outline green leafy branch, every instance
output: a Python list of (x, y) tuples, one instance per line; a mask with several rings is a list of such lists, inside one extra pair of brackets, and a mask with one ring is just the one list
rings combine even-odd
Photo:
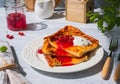
[(90, 22), (96, 22), (98, 27), (101, 31), (101, 32), (105, 33), (104, 32), (112, 30), (115, 26), (119, 27), (120, 25), (120, 9), (119, 11), (120, 5), (120, 0), (105, 0), (105, 4), (102, 9), (103, 9), (103, 15), (101, 15), (98, 13), (92, 12), (94, 11), (89, 11), (87, 14), (87, 15), (89, 18)]

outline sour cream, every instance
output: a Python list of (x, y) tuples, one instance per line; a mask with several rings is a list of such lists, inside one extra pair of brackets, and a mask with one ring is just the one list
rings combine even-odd
[(90, 41), (83, 37), (79, 36), (74, 36), (74, 41), (73, 39), (74, 46), (86, 46), (90, 45)]

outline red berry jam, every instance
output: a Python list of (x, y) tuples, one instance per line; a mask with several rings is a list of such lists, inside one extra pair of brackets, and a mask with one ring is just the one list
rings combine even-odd
[(26, 28), (26, 16), (24, 14), (18, 13), (10, 13), (9, 15), (8, 13), (7, 20), (7, 24), (9, 29), (14, 31), (25, 30)]
[(62, 64), (62, 66), (70, 66), (75, 65), (71, 63), (67, 63), (69, 64)]
[(72, 36), (68, 35), (64, 36), (62, 36), (58, 38), (57, 43), (58, 47), (61, 48), (66, 48), (72, 46), (73, 46), (73, 42), (74, 38)]
[(57, 56), (67, 56), (68, 53), (63, 50), (58, 48), (55, 53)]
[(63, 64), (66, 63), (70, 63), (72, 61), (71, 58), (72, 57), (68, 57), (62, 56), (64, 57), (58, 56), (55, 58), (58, 60)]

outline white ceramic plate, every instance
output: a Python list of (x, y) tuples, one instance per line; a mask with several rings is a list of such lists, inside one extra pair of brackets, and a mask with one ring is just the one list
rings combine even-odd
[(91, 55), (92, 55), (92, 58), (86, 62), (83, 62), (79, 64), (70, 66), (66, 66), (54, 67), (49, 67), (48, 64), (45, 59), (43, 55), (42, 54), (38, 54), (37, 51), (43, 44), (43, 38), (39, 38), (33, 41), (27, 45), (25, 47), (23, 50), (22, 55), (24, 60), (31, 66), (40, 70), (48, 72), (59, 73), (69, 73), (73, 72), (80, 71), (84, 70), (96, 65), (98, 63), (99, 63), (103, 56), (104, 52), (102, 47), (100, 47), (94, 51)]

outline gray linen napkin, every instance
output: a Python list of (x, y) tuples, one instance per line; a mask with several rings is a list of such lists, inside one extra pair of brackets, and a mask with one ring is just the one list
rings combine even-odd
[(23, 75), (15, 71), (15, 69), (13, 70), (9, 68), (12, 68), (17, 66), (15, 62), (14, 56), (13, 55), (12, 50), (8, 42), (6, 41), (0, 41), (0, 48), (2, 46), (6, 46), (7, 47), (7, 51), (5, 52), (1, 52), (0, 50), (0, 84), (33, 84), (27, 80)]
[(4, 71), (0, 71), (0, 84), (10, 84), (8, 81), (7, 73)]
[(0, 48), (2, 46), (6, 46), (7, 47), (7, 51), (5, 52), (1, 52), (0, 50), (0, 70), (3, 70), (7, 68), (16, 67), (16, 64), (14, 59), (13, 54), (8, 42), (6, 41), (0, 41)]
[(8, 69), (6, 69), (6, 71), (8, 75), (10, 82), (10, 84), (33, 84), (31, 82), (27, 80), (24, 76), (20, 74), (15, 71)]

